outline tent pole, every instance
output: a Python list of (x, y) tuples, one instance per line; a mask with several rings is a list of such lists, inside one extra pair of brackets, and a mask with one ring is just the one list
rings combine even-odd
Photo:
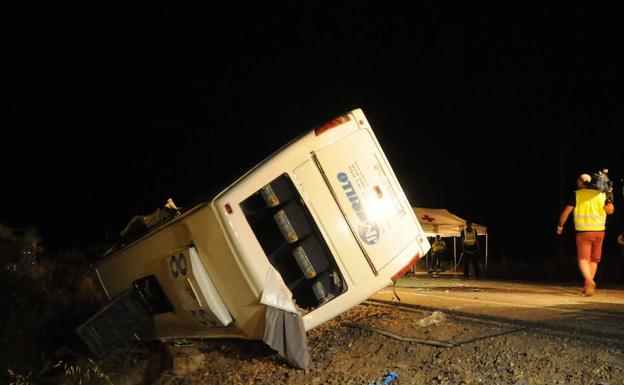
[(456, 272), (457, 265), (456, 256), (456, 237), (453, 236), (453, 252), (454, 266), (454, 270), (452, 271)]
[(485, 264), (487, 270), (488, 258), (488, 250), (489, 252), (488, 243), (488, 235), (486, 232), (485, 236), (486, 240), (485, 258)]

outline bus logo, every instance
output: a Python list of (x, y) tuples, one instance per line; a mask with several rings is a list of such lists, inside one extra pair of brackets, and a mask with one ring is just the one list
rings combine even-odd
[(358, 196), (346, 173), (341, 172), (337, 174), (337, 179), (342, 183), (342, 187), (351, 204), (352, 209), (353, 209), (360, 221), (358, 228), (358, 235), (363, 242), (369, 245), (374, 245), (379, 241), (380, 235), (379, 229), (377, 224), (369, 221), (361, 201)]
[(366, 222), (360, 224), (358, 228), (358, 234), (360, 238), (368, 245), (372, 245), (378, 242), (380, 236), (379, 231), (378, 225), (375, 223)]

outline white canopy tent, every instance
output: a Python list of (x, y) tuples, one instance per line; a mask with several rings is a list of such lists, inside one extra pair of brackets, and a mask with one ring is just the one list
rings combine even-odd
[[(456, 238), (461, 237), (461, 231), (466, 225), (466, 220), (452, 213), (446, 209), (435, 209), (429, 208), (413, 207), (414, 212), (422, 227), (426, 235), (432, 237), (439, 235), (443, 237), (453, 237), (453, 253), (454, 267), (457, 263)], [(473, 222), (472, 227), (476, 230), (478, 235), (485, 236), (485, 264), (487, 267), (488, 255), (488, 236), (487, 227)]]

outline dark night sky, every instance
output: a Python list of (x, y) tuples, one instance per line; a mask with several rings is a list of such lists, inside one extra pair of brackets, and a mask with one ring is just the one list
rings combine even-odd
[[(558, 243), (554, 231), (561, 207), (561, 193), (572, 191), (576, 174), (608, 167), (618, 183), (624, 172), (622, 157), (624, 102), (622, 91), (621, 24), (614, 10), (591, 7), (513, 8), (503, 5), (442, 7), (432, 2), (409, 5), (414, 8), (373, 8), (341, 2), (333, 5), (277, 6), (266, 8), (232, 5), (225, 8), (98, 9), (21, 6), (14, 10), (5, 83), (10, 102), (4, 122), (1, 222), (12, 227), (39, 226), (45, 244), (52, 248), (98, 243), (114, 237), (133, 215), (148, 213), (172, 197), (181, 207), (204, 195), (214, 193), (294, 137), (343, 112), (360, 106), (364, 110), (413, 206), (445, 208), (490, 227), (492, 255), (533, 256), (554, 254)], [(519, 232), (528, 230), (534, 245), (517, 242)], [(621, 227), (621, 211), (610, 221)]]

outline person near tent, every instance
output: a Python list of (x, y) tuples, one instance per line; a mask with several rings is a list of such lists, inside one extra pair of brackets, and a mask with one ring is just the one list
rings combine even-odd
[(446, 243), (442, 240), (440, 235), (438, 234), (435, 239), (431, 246), (431, 252), (432, 260), (431, 264), (429, 268), (429, 274), (435, 275), (441, 271), (440, 259), (446, 251)]
[(480, 248), (477, 232), (472, 226), (472, 222), (468, 220), (464, 229), (462, 229), (460, 239), (462, 249), (462, 253), (464, 272), (463, 274), (465, 278), (470, 277), (470, 268), (472, 264), (474, 271), (474, 276), (479, 278), (480, 274), (479, 270)]
[(588, 174), (581, 174), (577, 179), (577, 190), (571, 194), (560, 216), (556, 232), (560, 236), (563, 232), (563, 227), (569, 216), (573, 211), (574, 222), (576, 233), (576, 240), (578, 267), (584, 279), (584, 284), (582, 294), (586, 296), (593, 296), (596, 286), (595, 277), (602, 253), (602, 246), (605, 234), (606, 217), (614, 212), (613, 202), (607, 198), (607, 194), (599, 190), (588, 188), (592, 177)]

